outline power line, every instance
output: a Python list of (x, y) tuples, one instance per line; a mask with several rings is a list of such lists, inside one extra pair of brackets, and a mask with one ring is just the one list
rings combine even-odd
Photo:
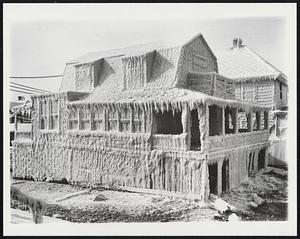
[(22, 79), (39, 78), (52, 78), (57, 77), (61, 77), (64, 75), (46, 75), (44, 76), (10, 76), (10, 78)]
[(15, 85), (10, 85), (11, 88), (15, 88), (23, 90), (28, 90), (29, 92), (29, 90), (33, 92), (34, 93), (47, 93), (45, 91), (37, 90), (32, 90), (24, 87), (14, 86)]
[(27, 92), (13, 89), (10, 89), (10, 91), (12, 91), (21, 93), (30, 94), (28, 95), (33, 94), (35, 93), (33, 92)]
[(32, 87), (17, 83), (13, 82), (9, 82), (12, 84), (13, 84), (27, 88), (34, 89), (32, 90), (37, 90), (47, 92), (51, 92), (49, 91), (43, 90), (41, 89)]

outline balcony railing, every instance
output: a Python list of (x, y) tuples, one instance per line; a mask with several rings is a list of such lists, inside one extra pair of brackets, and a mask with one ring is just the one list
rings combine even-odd
[(160, 134), (152, 135), (152, 148), (154, 149), (171, 150), (180, 151), (184, 151), (188, 150), (187, 140), (188, 134), (184, 133), (184, 134), (175, 135), (167, 134), (168, 135)]
[(268, 130), (263, 130), (265, 131), (257, 131), (244, 133), (228, 134), (219, 136), (209, 136), (207, 142), (206, 141), (208, 151), (215, 151), (219, 150), (230, 149), (242, 146), (251, 145), (258, 143), (262, 143), (268, 141), (269, 134)]

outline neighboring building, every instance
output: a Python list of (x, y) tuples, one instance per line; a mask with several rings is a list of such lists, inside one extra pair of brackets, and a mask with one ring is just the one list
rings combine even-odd
[[(236, 37), (233, 41), (233, 47), (220, 51), (216, 51), (216, 53), (218, 60), (219, 73), (227, 77), (235, 80), (236, 89), (235, 91), (236, 99), (244, 100), (252, 102), (256, 102), (264, 106), (270, 106), (274, 110), (287, 106), (288, 100), (288, 84), (286, 75), (245, 45), (242, 44), (242, 40)], [(274, 123), (273, 114), (271, 112), (270, 117), (270, 128)]]
[[(178, 46), (143, 45), (130, 48), (90, 54), (67, 63), (59, 93), (32, 96), (32, 131), (30, 135), (22, 135), (13, 142), (14, 150), (13, 177), (32, 177), (41, 181), (49, 177), (58, 180), (65, 178), (68, 182), (111, 185), (168, 191), (193, 195), (204, 202), (208, 199), (209, 193), (220, 194), (237, 186), (248, 178), (249, 174), (265, 167), (268, 163), (267, 152), (269, 144), (268, 115), (270, 108), (252, 103), (235, 100), (234, 81), (218, 74), (217, 59), (200, 33), (189, 41)], [(247, 124), (241, 126), (237, 119), (242, 113), (247, 119)]]

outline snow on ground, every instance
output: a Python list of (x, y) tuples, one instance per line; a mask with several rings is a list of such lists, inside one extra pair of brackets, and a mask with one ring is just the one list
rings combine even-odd
[[(88, 222), (94, 223), (107, 222), (157, 222), (180, 221), (217, 221), (215, 220), (227, 221), (232, 212), (226, 212), (225, 216), (218, 213), (217, 209), (209, 205), (204, 208), (200, 207), (199, 203), (194, 201), (151, 194), (116, 191), (111, 190), (82, 188), (65, 184), (19, 180), (14, 179), (12, 184), (23, 192), (36, 198), (44, 200), (48, 205), (45, 215), (73, 222), (85, 223)], [(243, 184), (238, 188), (229, 193), (222, 195), (222, 199), (234, 207), (236, 215), (243, 220), (286, 220), (287, 208), (287, 187), (286, 170), (270, 168), (266, 170), (262, 170), (250, 178), (248, 182)]]
[[(11, 223), (14, 224), (26, 223), (33, 224), (33, 217), (31, 213), (27, 211), (23, 211), (18, 209), (11, 208)], [(59, 219), (53, 218), (54, 217), (43, 216), (43, 223), (70, 223), (70, 222)]]

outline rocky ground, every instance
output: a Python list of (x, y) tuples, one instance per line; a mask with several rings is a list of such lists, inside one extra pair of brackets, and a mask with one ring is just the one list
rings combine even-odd
[[(39, 182), (13, 179), (12, 184), (23, 192), (36, 198), (43, 199), (47, 204), (47, 212), (43, 215), (73, 222), (81, 223), (122, 222), (159, 222), (182, 221), (217, 221), (240, 220), (286, 220), (287, 214), (287, 171), (282, 169), (269, 168), (261, 171), (251, 177), (249, 181), (230, 193), (222, 195), (222, 199), (212, 195), (211, 202), (204, 207), (200, 207), (198, 202), (163, 196), (143, 193), (126, 192), (103, 189), (93, 189), (56, 183), (46, 182)], [(15, 205), (12, 207), (25, 210), (22, 205)]]

